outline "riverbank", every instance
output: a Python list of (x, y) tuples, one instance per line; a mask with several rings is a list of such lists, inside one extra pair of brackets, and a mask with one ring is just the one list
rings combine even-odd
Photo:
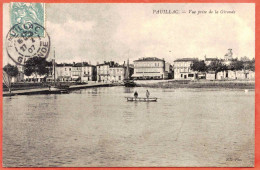
[[(3, 96), (9, 96), (20, 95), (24, 95), (41, 94), (51, 94), (54, 92), (49, 91), (49, 88), (43, 87), (41, 88), (37, 88), (33, 89), (29, 88), (29, 89), (18, 90), (14, 90), (10, 93), (6, 91), (3, 92)], [(104, 87), (112, 85), (109, 83), (97, 83), (95, 84), (85, 84), (77, 85), (73, 85), (69, 87), (69, 90), (75, 90), (87, 88), (98, 87)], [(56, 91), (55, 93), (57, 93)]]
[(147, 81), (149, 80), (145, 81), (144, 80), (142, 81), (135, 81), (136, 85), (139, 87), (145, 87), (164, 88), (228, 88), (247, 89), (254, 89), (255, 87), (255, 81), (253, 80), (216, 80), (212, 81), (208, 80), (163, 80), (155, 81), (157, 80)]

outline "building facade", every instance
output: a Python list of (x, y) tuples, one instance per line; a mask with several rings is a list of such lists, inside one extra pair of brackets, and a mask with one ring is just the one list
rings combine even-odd
[(57, 80), (58, 81), (65, 82), (72, 81), (72, 64), (57, 64), (55, 68), (55, 77)]
[(97, 81), (102, 82), (109, 81), (109, 63), (105, 63), (103, 64), (99, 64), (96, 66), (97, 72)]
[(87, 64), (83, 64), (83, 66), (81, 68), (81, 78), (83, 82), (94, 81), (96, 81), (96, 67), (92, 65)]
[[(86, 62), (82, 62), (84, 63), (63, 64), (56, 64), (55, 69), (55, 77), (56, 81), (65, 82), (77, 81), (84, 82), (92, 81), (96, 81), (96, 77), (95, 66), (91, 65), (90, 65)], [(53, 76), (51, 76), (47, 79), (50, 79), (50, 81), (53, 81)]]
[(125, 65), (120, 65), (117, 63), (116, 63), (113, 61), (107, 62), (105, 60), (103, 64), (98, 64), (96, 68), (97, 70), (97, 81), (101, 82), (105, 82), (109, 81), (110, 82), (121, 82), (123, 81), (125, 77), (126, 67)]
[(122, 66), (117, 66), (113, 67), (110, 67), (109, 70), (109, 81), (114, 82), (122, 82), (124, 80), (125, 76), (126, 67)]
[(193, 64), (193, 62), (199, 60), (195, 58), (180, 58), (182, 59), (178, 59), (174, 61), (174, 79), (187, 79), (191, 80), (197, 78), (197, 73), (191, 70), (191, 64)]
[(134, 61), (134, 73), (132, 76), (133, 79), (163, 79), (168, 78), (168, 73), (165, 72), (165, 61), (162, 59), (161, 59), (154, 57), (148, 57), (146, 58), (141, 58), (139, 59)]
[(71, 71), (71, 75), (73, 76), (71, 76), (73, 81), (87, 82), (90, 81), (96, 81), (96, 67), (87, 63), (88, 62), (84, 62), (80, 63), (73, 63), (72, 69)]

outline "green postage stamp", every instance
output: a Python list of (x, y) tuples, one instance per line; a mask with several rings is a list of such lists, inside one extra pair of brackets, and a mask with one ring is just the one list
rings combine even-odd
[[(16, 2), (12, 2), (14, 3), (10, 3), (10, 21), (11, 27), (12, 27), (17, 24), (24, 24), (29, 23), (41, 25), (43, 28), (45, 25), (45, 8), (44, 3), (30, 3)], [(40, 35), (44, 36), (44, 31), (41, 32)]]

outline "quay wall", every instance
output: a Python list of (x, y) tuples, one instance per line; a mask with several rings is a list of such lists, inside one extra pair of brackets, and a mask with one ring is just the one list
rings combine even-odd
[(147, 80), (145, 81), (135, 81), (136, 85), (140, 87), (146, 87), (165, 88), (231, 88), (250, 89), (254, 89), (255, 87), (255, 81), (253, 80), (164, 80), (158, 81), (154, 80), (150, 82), (151, 81)]

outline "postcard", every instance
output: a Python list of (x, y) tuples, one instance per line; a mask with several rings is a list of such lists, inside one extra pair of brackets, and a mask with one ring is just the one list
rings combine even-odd
[(254, 167), (255, 152), (255, 3), (81, 3), (41, 3), (13, 2), (3, 4), (3, 161), (3, 167)]

